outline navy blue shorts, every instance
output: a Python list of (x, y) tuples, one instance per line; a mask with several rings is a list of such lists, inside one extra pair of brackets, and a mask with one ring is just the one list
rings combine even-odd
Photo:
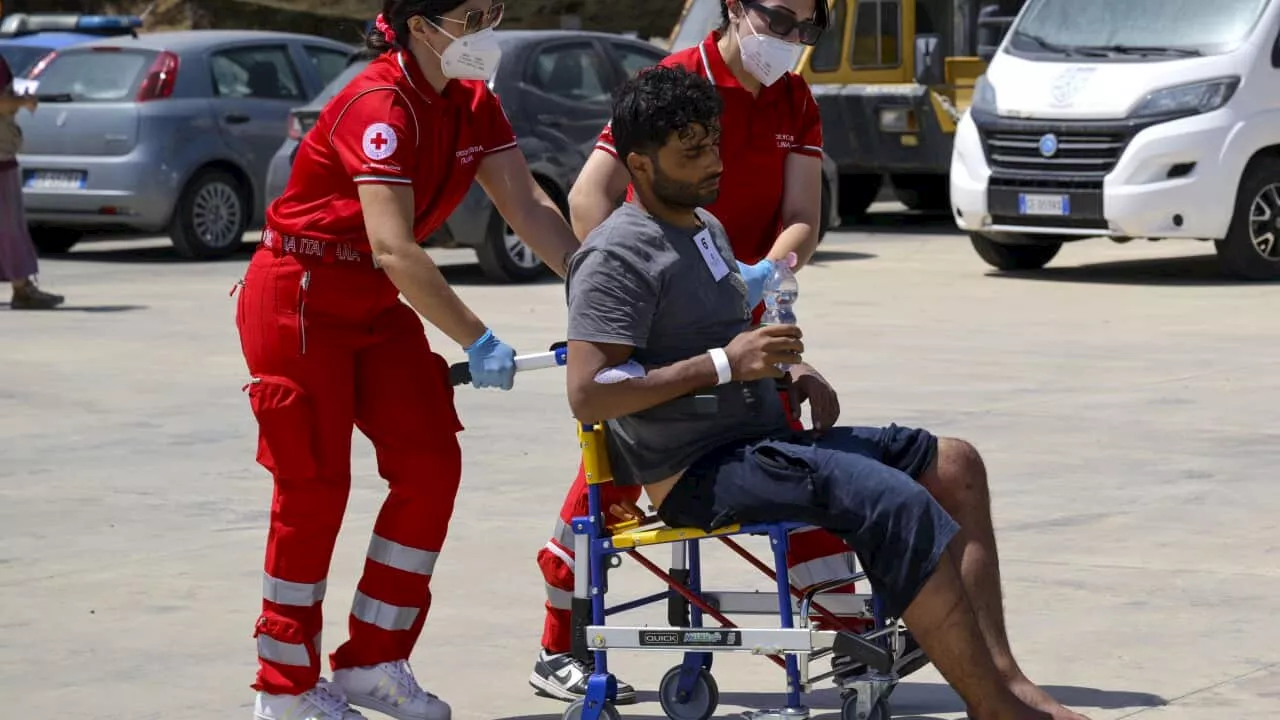
[(938, 439), (927, 431), (891, 425), (883, 428), (837, 426), (815, 440), (807, 434), (733, 444), (714, 451), (696, 460), (664, 500), (657, 514), (668, 526), (709, 530), (735, 523), (799, 522), (823, 528), (844, 539), (857, 555), (875, 591), (882, 598), (890, 615), (900, 617), (932, 573), (959, 526), (917, 480), (935, 462)]

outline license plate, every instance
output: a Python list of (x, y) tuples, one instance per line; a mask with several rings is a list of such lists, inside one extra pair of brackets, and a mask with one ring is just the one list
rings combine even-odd
[(1070, 214), (1070, 197), (1066, 195), (1053, 195), (1019, 194), (1019, 215), (1048, 215), (1065, 216)]
[(26, 178), (25, 187), (33, 189), (55, 189), (59, 190), (74, 189), (81, 189), (85, 187), (86, 177), (84, 172), (78, 171), (34, 171)]

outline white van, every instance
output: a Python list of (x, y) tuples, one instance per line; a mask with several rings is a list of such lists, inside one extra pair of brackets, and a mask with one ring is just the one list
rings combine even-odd
[(1238, 277), (1255, 280), (1280, 279), (1280, 38), (1280, 0), (1028, 0), (1004, 38), (956, 131), (950, 174), (952, 209), (958, 228), (969, 232), (976, 252), (988, 263), (1000, 269), (1038, 269), (1050, 261), (1064, 242), (1092, 237), (1213, 240), (1225, 269)]

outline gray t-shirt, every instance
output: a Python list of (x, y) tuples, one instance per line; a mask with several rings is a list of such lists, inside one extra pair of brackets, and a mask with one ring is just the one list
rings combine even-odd
[[(626, 202), (593, 231), (569, 263), (567, 285), (568, 307), (568, 340), (628, 345), (636, 348), (631, 358), (647, 368), (672, 364), (724, 346), (751, 325), (747, 291), (721, 223), (709, 213), (699, 210), (704, 232), (669, 226)], [(703, 454), (727, 442), (785, 434), (790, 426), (773, 380), (733, 382), (697, 393), (717, 396), (712, 411), (686, 397), (607, 422), (608, 449), (615, 482), (625, 485), (651, 484), (682, 471)], [(697, 242), (710, 240), (704, 255)]]

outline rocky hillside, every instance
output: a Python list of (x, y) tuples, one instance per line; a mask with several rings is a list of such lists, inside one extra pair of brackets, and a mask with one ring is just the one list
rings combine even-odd
[[(3, 0), (3, 12), (81, 12), (146, 14), (146, 30), (189, 28), (268, 28), (322, 35), (345, 41), (359, 42), (364, 24), (375, 16), (382, 6), (380, 0)], [(634, 32), (644, 38), (668, 36), (685, 0), (508, 0), (503, 28), (557, 28), (567, 25), (611, 32)]]

